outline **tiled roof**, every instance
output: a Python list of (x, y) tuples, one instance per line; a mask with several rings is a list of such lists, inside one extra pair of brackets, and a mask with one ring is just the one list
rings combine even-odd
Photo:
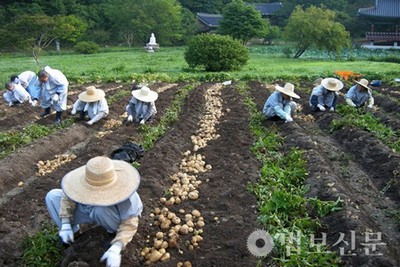
[(260, 11), (261, 15), (265, 16), (270, 15), (274, 13), (283, 7), (283, 4), (279, 2), (275, 2), (277, 3), (248, 3), (248, 5), (252, 5), (254, 6), (256, 10)]
[(219, 26), (219, 22), (223, 17), (222, 15), (216, 14), (198, 13), (197, 14), (197, 18), (202, 22), (208, 26), (211, 27), (217, 27)]
[(360, 8), (358, 12), (358, 14), (362, 16), (379, 17), (396, 18), (400, 18), (400, 0), (377, 0), (375, 1), (375, 5), (374, 7), (364, 8)]

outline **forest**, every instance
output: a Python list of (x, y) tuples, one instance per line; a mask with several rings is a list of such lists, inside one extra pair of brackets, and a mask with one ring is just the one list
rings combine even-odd
[[(87, 41), (93, 42), (101, 46), (142, 46), (147, 42), (151, 32), (156, 33), (157, 40), (165, 46), (171, 46), (184, 45), (190, 37), (199, 32), (196, 23), (196, 13), (201, 12), (215, 14), (223, 14), (224, 8), (232, 0), (154, 0), (150, 1), (140, 0), (59, 0), (52, 1), (38, 0), (13, 1), (5, 0), (0, 2), (0, 36), (2, 40), (0, 47), (3, 51), (17, 51), (26, 47), (26, 42), (32, 37), (32, 33), (39, 30), (56, 31), (60, 33), (58, 38), (64, 47), (72, 46), (78, 42)], [(352, 38), (362, 37), (364, 32), (369, 27), (367, 21), (357, 16), (357, 10), (360, 8), (373, 6), (373, 0), (282, 0), (283, 7), (277, 13), (273, 14), (273, 23), (281, 29), (285, 26), (290, 15), (298, 4), (305, 8), (312, 6), (322, 6), (335, 12), (335, 19), (349, 31)], [(245, 3), (277, 2), (275, 1), (249, 0)], [(41, 38), (36, 35), (36, 39)]]

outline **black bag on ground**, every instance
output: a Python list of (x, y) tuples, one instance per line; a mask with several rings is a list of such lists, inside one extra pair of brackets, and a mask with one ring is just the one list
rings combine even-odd
[(132, 163), (143, 157), (144, 153), (144, 148), (140, 145), (133, 143), (127, 143), (115, 150), (111, 153), (111, 159), (120, 160), (122, 160), (129, 163)]

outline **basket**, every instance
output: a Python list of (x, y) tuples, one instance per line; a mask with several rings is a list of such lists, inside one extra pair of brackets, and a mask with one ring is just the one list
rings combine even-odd
[(356, 73), (352, 71), (344, 70), (338, 70), (334, 72), (336, 73), (335, 74), (339, 75), (342, 79), (347, 80), (349, 80), (349, 78), (353, 79), (362, 77), (364, 75)]

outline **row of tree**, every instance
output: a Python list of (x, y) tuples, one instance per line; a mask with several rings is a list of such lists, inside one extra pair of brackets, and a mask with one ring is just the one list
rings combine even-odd
[[(61, 41), (64, 45), (71, 45), (79, 41), (90, 41), (103, 45), (112, 45), (124, 43), (128, 45), (144, 45), (148, 40), (150, 33), (155, 32), (158, 42), (165, 46), (183, 44), (197, 32), (195, 13), (202, 12), (223, 14), (224, 18), (221, 23), (220, 33), (230, 35), (245, 42), (254, 37), (275, 37), (282, 31), (289, 32), (290, 21), (300, 16), (309, 16), (310, 14), (301, 13), (302, 8), (295, 6), (301, 4), (303, 8), (323, 4), (325, 8), (319, 8), (313, 11), (311, 20), (316, 27), (319, 20), (332, 22), (336, 20), (342, 23), (333, 23), (334, 27), (332, 35), (345, 29), (338, 25), (344, 25), (354, 35), (358, 26), (366, 24), (357, 23), (356, 10), (360, 7), (372, 5), (371, 0), (282, 0), (283, 8), (275, 15), (277, 26), (271, 26), (268, 20), (262, 18), (258, 12), (240, 0), (102, 0), (31, 0), (19, 1), (3, 0), (0, 5), (0, 20), (4, 22), (0, 27), (1, 49), (15, 50), (29, 47), (35, 54), (56, 40)], [(283, 35), (290, 40), (290, 36), (297, 36), (293, 33)], [(311, 45), (308, 41), (300, 50)], [(257, 2), (270, 2), (268, 1), (246, 1), (246, 3)]]

